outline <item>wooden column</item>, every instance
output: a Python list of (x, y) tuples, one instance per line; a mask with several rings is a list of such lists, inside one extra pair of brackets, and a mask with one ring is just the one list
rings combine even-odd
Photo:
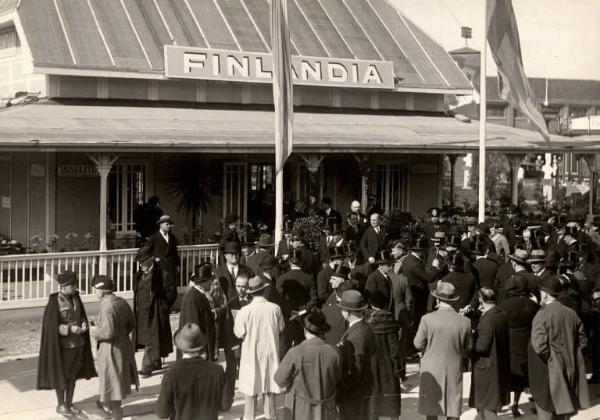
[(511, 203), (514, 205), (518, 205), (518, 173), (520, 166), (522, 162), (526, 156), (525, 154), (507, 154), (506, 156), (510, 162), (511, 178)]
[(455, 164), (458, 158), (463, 155), (455, 154), (447, 154), (451, 167), (450, 178), (450, 205), (453, 207), (455, 203)]
[(107, 241), (106, 237), (107, 225), (107, 179), (113, 164), (118, 158), (118, 156), (112, 156), (108, 154), (88, 155), (89, 159), (96, 165), (96, 168), (100, 177), (100, 211), (99, 218), (100, 222), (99, 231), (99, 249), (102, 253), (100, 257), (99, 266), (99, 274), (107, 274), (107, 260), (104, 252), (107, 251)]

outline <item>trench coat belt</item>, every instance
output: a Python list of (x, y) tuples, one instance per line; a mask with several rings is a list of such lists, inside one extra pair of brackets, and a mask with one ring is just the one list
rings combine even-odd
[(324, 399), (320, 399), (320, 400), (310, 398), (304, 395), (299, 394), (295, 392), (293, 394), (294, 398), (298, 398), (303, 400), (313, 405), (321, 405), (327, 403), (327, 402), (335, 400), (336, 394), (335, 390), (330, 396)]

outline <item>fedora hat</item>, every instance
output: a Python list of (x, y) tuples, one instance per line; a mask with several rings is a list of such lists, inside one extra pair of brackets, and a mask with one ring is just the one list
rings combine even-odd
[(72, 285), (77, 283), (77, 277), (75, 273), (70, 271), (66, 271), (57, 275), (57, 281), (60, 286)]
[(331, 277), (337, 277), (342, 278), (346, 281), (349, 277), (350, 272), (350, 268), (342, 265), (336, 265), (331, 275)]
[(534, 263), (538, 263), (545, 262), (546, 258), (546, 254), (545, 250), (541, 249), (535, 249), (531, 251), (531, 252), (528, 259), (525, 261), (530, 264)]
[(171, 217), (168, 215), (161, 215), (157, 222), (158, 226), (159, 225), (164, 223), (173, 224)]
[(363, 300), (362, 294), (357, 290), (348, 290), (342, 293), (341, 301), (337, 305), (339, 308), (350, 311), (361, 311), (367, 308), (366, 304)]
[(457, 234), (451, 234), (448, 239), (446, 243), (446, 247), (449, 247), (460, 248), (462, 240), (461, 235)]
[(459, 299), (459, 297), (456, 292), (454, 285), (450, 283), (446, 282), (439, 281), (436, 287), (436, 289), (431, 292), (431, 295), (438, 299), (443, 301), (450, 302), (455, 301)]
[(186, 323), (174, 333), (174, 343), (177, 348), (183, 352), (197, 352), (201, 350), (206, 346), (207, 342), (206, 338), (197, 324), (193, 323)]
[(302, 322), (305, 329), (311, 333), (317, 335), (322, 335), (328, 332), (331, 328), (327, 321), (325, 316), (322, 311), (316, 308), (313, 308), (303, 317)]
[(213, 280), (215, 277), (213, 270), (213, 265), (209, 262), (206, 262), (199, 264), (194, 267), (194, 272), (191, 277), (191, 280), (198, 284)]
[(340, 247), (335, 246), (337, 247), (330, 248), (329, 257), (331, 260), (338, 259), (342, 259), (346, 257), (346, 255), (347, 255), (343, 246), (338, 246)]
[(135, 257), (135, 261), (142, 263), (154, 257), (154, 256), (153, 252), (151, 248), (147, 246), (142, 246), (144, 247), (139, 248), (137, 252)]
[(389, 251), (385, 250), (381, 250), (383, 251), (377, 251), (375, 254), (375, 259), (374, 264), (388, 264), (394, 262), (395, 260)]
[(272, 236), (269, 234), (261, 234), (258, 241), (255, 243), (260, 247), (262, 247), (266, 248), (274, 246), (273, 239), (272, 241)]
[(557, 276), (553, 275), (554, 276), (549, 276), (542, 279), (539, 286), (540, 290), (544, 291), (554, 297), (558, 296), (562, 291), (563, 287), (561, 282)]
[(107, 290), (114, 290), (114, 282), (109, 277), (105, 275), (101, 275), (97, 274), (92, 279), (92, 287), (96, 289), (109, 291)]
[(240, 243), (236, 242), (226, 242), (224, 246), (223, 253), (227, 253), (238, 254), (241, 252), (241, 247)]
[(528, 258), (527, 260), (528, 255), (527, 251), (522, 249), (515, 249), (514, 253), (509, 255), (508, 257), (513, 260), (517, 262), (523, 264), (527, 264), (528, 262)]
[(233, 213), (231, 213), (227, 215), (226, 216), (224, 219), (224, 224), (227, 225), (231, 224), (236, 223), (239, 219), (237, 215)]
[(256, 276), (251, 278), (248, 282), (248, 288), (247, 293), (252, 294), (256, 293), (268, 287), (270, 285), (265, 282), (264, 282), (262, 278), (258, 276)]

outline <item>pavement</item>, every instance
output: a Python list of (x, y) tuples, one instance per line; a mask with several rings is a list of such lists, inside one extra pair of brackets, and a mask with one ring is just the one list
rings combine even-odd
[[(37, 355), (25, 355), (5, 358), (0, 364), (0, 420), (47, 419), (64, 419), (55, 413), (56, 403), (54, 391), (35, 391), (37, 360)], [(132, 393), (123, 403), (125, 419), (158, 419), (153, 413), (162, 376), (160, 372), (149, 378), (140, 378), (140, 389)], [(84, 419), (101, 419), (101, 413), (95, 405), (98, 393), (98, 378), (78, 381), (75, 392), (74, 404), (84, 412), (77, 418)], [(417, 419), (421, 420), (425, 417), (417, 413), (416, 409), (418, 398), (418, 364), (408, 364), (408, 377), (406, 382), (407, 392), (402, 394), (402, 412), (401, 419)], [(592, 385), (590, 389), (593, 400), (593, 406), (572, 418), (575, 420), (587, 420), (600, 419), (600, 385)], [(225, 420), (240, 419), (243, 414), (243, 396), (237, 391), (234, 404), (230, 411), (220, 413), (219, 418)], [(476, 411), (467, 407), (470, 373), (466, 373), (464, 377), (463, 406), (464, 411), (461, 420), (475, 419)], [(520, 419), (527, 420), (537, 418), (531, 413), (532, 404), (528, 400), (528, 395), (523, 393), (521, 407), (523, 415)], [(513, 418), (507, 407), (500, 414), (501, 418)], [(166, 361), (166, 367), (173, 363), (175, 357), (173, 353)], [(142, 352), (137, 352), (136, 357), (137, 364), (141, 365)], [(258, 419), (264, 418), (260, 409)], [(278, 407), (284, 403), (280, 397)]]

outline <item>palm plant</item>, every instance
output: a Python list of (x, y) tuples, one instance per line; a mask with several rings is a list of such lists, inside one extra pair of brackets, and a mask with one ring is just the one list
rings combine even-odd
[(210, 187), (209, 183), (209, 179), (204, 172), (202, 165), (200, 165), (197, 158), (190, 157), (186, 157), (177, 160), (167, 168), (164, 181), (166, 194), (174, 200), (178, 211), (182, 212), (186, 217), (191, 217), (192, 221), (192, 232), (197, 232), (197, 224), (199, 212), (207, 212), (210, 206), (210, 200), (208, 193)]

